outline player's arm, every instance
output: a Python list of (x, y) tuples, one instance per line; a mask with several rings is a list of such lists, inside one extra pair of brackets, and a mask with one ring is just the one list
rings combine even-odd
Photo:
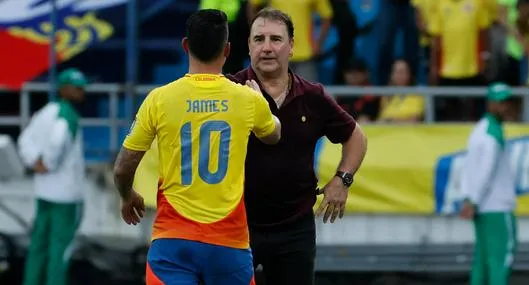
[(261, 137), (260, 137), (256, 135), (259, 139), (261, 141), (266, 144), (272, 144), (270, 145), (276, 144), (280, 141), (281, 137), (281, 125), (280, 121), (275, 115), (271, 114), (274, 124), (274, 130), (268, 135)]
[(492, 177), (498, 157), (500, 154), (500, 145), (490, 137), (486, 137), (478, 142), (473, 142), (469, 145), (465, 163), (465, 168), (461, 183), (461, 189), (464, 199), (474, 205), (479, 204), (488, 187)]
[(135, 173), (138, 166), (146, 151), (149, 150), (156, 134), (156, 114), (155, 110), (156, 90), (149, 94), (141, 106), (129, 134), (126, 138), (114, 164), (114, 181), (117, 188), (122, 199), (126, 200), (130, 198), (133, 192), (132, 187)]
[(256, 81), (252, 80), (247, 80), (246, 85), (252, 89), (247, 91), (253, 93), (254, 103), (254, 125), (252, 130), (256, 137), (266, 144), (276, 144), (280, 141), (281, 135), (281, 125), (280, 121), (277, 117), (272, 114), (268, 103), (261, 93), (260, 88)]

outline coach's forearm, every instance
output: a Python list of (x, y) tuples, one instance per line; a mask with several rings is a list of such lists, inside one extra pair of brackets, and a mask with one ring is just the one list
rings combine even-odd
[(135, 172), (145, 152), (139, 151), (134, 151), (122, 148), (119, 153), (116, 160), (114, 167), (114, 181), (117, 188), (122, 199), (127, 199), (131, 196)]
[(357, 125), (350, 138), (343, 144), (342, 149), (342, 158), (339, 165), (338, 170), (354, 174), (357, 172), (361, 165), (366, 153), (367, 149), (367, 138), (361, 129), (359, 125)]

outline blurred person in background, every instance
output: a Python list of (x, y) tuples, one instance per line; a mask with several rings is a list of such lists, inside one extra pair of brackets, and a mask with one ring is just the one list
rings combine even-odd
[[(431, 36), (429, 30), (429, 24), (435, 11), (436, 6), (435, 0), (412, 0), (412, 4), (415, 9), (416, 24), (419, 32), (420, 60), (419, 64), (419, 68), (417, 74), (421, 76), (418, 80), (420, 84), (426, 84), (428, 80), (427, 76), (429, 72), (430, 48)], [(426, 75), (426, 77), (421, 77)]]
[[(338, 97), (337, 100), (342, 108), (354, 117), (357, 122), (362, 123), (367, 123), (375, 121), (378, 117), (380, 105), (380, 97), (370, 94), (366, 94), (361, 96), (347, 96)], [(357, 87), (365, 87), (371, 85), (369, 68), (366, 62), (361, 59), (355, 59), (346, 64), (343, 75), (346, 86)]]
[(344, 84), (343, 72), (349, 59), (353, 57), (354, 44), (358, 28), (356, 21), (356, 17), (350, 8), (348, 0), (329, 0), (334, 14), (332, 21), (338, 33), (338, 43), (336, 53), (336, 61), (334, 83), (338, 85)]
[[(431, 33), (433, 37), (431, 49), (429, 78), (432, 85), (451, 86), (480, 86), (485, 84), (482, 74), (486, 66), (486, 61), (490, 55), (488, 43), (488, 29), (490, 22), (487, 9), (481, 0), (438, 0), (429, 27)], [(447, 121), (471, 120), (475, 112), (474, 108), (478, 101), (455, 98), (436, 98), (436, 119)], [(478, 52), (481, 43), (481, 52)]]
[(504, 29), (506, 33), (504, 52), (504, 57), (498, 71), (498, 76), (494, 79), (499, 82), (503, 82), (511, 86), (519, 86), (521, 82), (521, 63), (525, 53), (525, 41), (522, 32), (519, 28), (518, 21), (519, 14), (518, 9), (519, 5), (523, 6), (522, 1), (518, 0), (497, 0), (499, 7), (498, 21)]
[(229, 40), (231, 44), (230, 53), (223, 68), (223, 73), (227, 74), (234, 73), (244, 68), (245, 61), (248, 57), (248, 49), (246, 36), (249, 32), (248, 20), (246, 11), (247, 0), (201, 0), (200, 3), (199, 9), (217, 9), (223, 11), (228, 16), (229, 34)]
[[(298, 0), (294, 1), (276, 0), (249, 0), (248, 11), (248, 19), (253, 19), (259, 9), (268, 6), (281, 11), (287, 14), (291, 17), (295, 27), (294, 35), (295, 41), (290, 67), (298, 74), (304, 78), (311, 81), (318, 81), (317, 59), (323, 51), (323, 46), (326, 39), (332, 23), (333, 11), (329, 0)], [(320, 25), (319, 35), (317, 39), (313, 39), (313, 14), (319, 15)]]
[[(425, 108), (425, 101), (424, 97), (416, 94), (397, 94), (395, 95), (382, 97), (380, 103), (380, 114), (378, 118), (378, 122), (402, 123), (419, 122), (423, 120)], [(409, 87), (415, 85), (415, 81), (409, 65), (405, 60), (399, 59), (394, 62), (390, 79), (389, 86), (394, 87)]]
[(514, 211), (516, 203), (515, 175), (511, 167), (510, 154), (507, 148), (503, 124), (513, 107), (510, 88), (506, 85), (501, 83), (490, 85), (487, 96), (488, 104), (488, 112), (477, 124), (470, 135), (467, 146), (468, 150), (463, 167), (461, 179), (461, 189), (464, 199), (460, 215), (463, 218), (472, 220), (474, 224), (475, 240), (475, 246), (470, 285), (508, 285), (517, 246), (517, 226)]
[(82, 140), (82, 131), (79, 124), (80, 116), (75, 106), (84, 100), (84, 88), (87, 82), (83, 73), (76, 69), (68, 69), (61, 72), (58, 76), (58, 92), (61, 98), (57, 101), (48, 103), (34, 115), (29, 124), (20, 135), (18, 143), (20, 155), (25, 164), (35, 171), (36, 212), (24, 274), (24, 285), (63, 285), (68, 283), (68, 272), (74, 237), (80, 224), (83, 211), (85, 163)]
[[(189, 58), (189, 69), (187, 74), (181, 78), (151, 91), (138, 111), (130, 132), (125, 140), (114, 165), (114, 180), (122, 201), (121, 217), (128, 224), (136, 225), (141, 221), (145, 207), (143, 197), (132, 188), (136, 170), (146, 151), (150, 149), (155, 137), (158, 145), (160, 180), (157, 195), (157, 213), (153, 227), (152, 242), (147, 253), (146, 282), (150, 285), (169, 284), (244, 285), (254, 284), (254, 275), (244, 200), (244, 166), (249, 135), (253, 133), (263, 143), (276, 145), (281, 137), (281, 123), (271, 112), (266, 101), (259, 92), (255, 82), (244, 81), (255, 90), (232, 82), (221, 74), (223, 65), (229, 53), (227, 14), (218, 10), (208, 9), (194, 12), (186, 21), (185, 36), (182, 41), (182, 46)], [(214, 172), (209, 168), (215, 163)]]
[(400, 30), (403, 35), (403, 53), (402, 57), (409, 63), (413, 74), (416, 74), (419, 60), (419, 49), (418, 32), (415, 19), (415, 12), (409, 0), (386, 0), (381, 2), (378, 18), (378, 25), (380, 33), (379, 37), (380, 41), (380, 47), (378, 53), (378, 73), (379, 85), (387, 85), (389, 81), (393, 61), (395, 60), (395, 43)]
[(315, 214), (313, 210), (316, 200), (318, 182), (314, 170), (313, 164), (316, 145), (321, 137), (326, 136), (331, 142), (342, 144), (342, 156), (336, 174), (318, 193), (325, 195), (316, 212), (316, 216), (323, 214), (323, 223), (334, 223), (337, 218), (343, 217), (349, 189), (366, 153), (367, 145), (366, 137), (351, 116), (347, 114), (325, 90), (322, 85), (307, 80), (289, 69), (289, 60), (292, 55), (295, 38), (294, 24), (288, 15), (276, 9), (267, 8), (259, 12), (253, 20), (248, 43), (250, 52), (251, 66), (230, 77), (234, 82), (243, 83), (249, 80), (256, 80), (273, 113), (280, 118), (282, 126), (282, 137), (280, 143), (274, 146), (265, 145), (251, 137), (248, 146), (245, 175), (245, 198), (250, 234), (250, 240), (255, 266), (262, 265), (265, 282), (269, 285), (314, 285), (314, 262), (316, 250)]

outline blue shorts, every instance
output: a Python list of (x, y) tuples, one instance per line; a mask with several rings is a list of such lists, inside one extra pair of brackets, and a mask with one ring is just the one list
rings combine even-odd
[(170, 285), (195, 285), (199, 284), (210, 285), (255, 285), (252, 259), (252, 255), (250, 249), (237, 249), (180, 239), (158, 239), (153, 241), (149, 249), (147, 257), (146, 282), (147, 285), (159, 285), (163, 284)]

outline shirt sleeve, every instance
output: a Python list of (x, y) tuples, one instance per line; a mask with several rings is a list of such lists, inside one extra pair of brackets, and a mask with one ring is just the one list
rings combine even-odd
[(321, 87), (321, 91), (323, 94), (321, 102), (319, 108), (321, 108), (324, 122), (324, 134), (331, 142), (336, 143), (342, 143), (348, 140), (352, 134), (356, 126), (356, 123), (353, 117), (337, 104), (337, 102)]
[(131, 127), (130, 132), (123, 143), (123, 147), (135, 151), (145, 151), (149, 150), (156, 135), (157, 128), (156, 127), (157, 120), (156, 103), (156, 97), (158, 97), (159, 89), (155, 89), (148, 95), (142, 104)]
[(35, 141), (41, 140), (41, 137), (37, 134), (39, 130), (43, 128), (43, 124), (42, 120), (45, 119), (43, 114), (46, 111), (40, 110), (34, 115), (27, 126), (23, 130), (20, 135), (18, 139), (18, 151), (21, 158), (24, 163), (27, 167), (33, 167), (36, 162), (39, 158), (41, 154), (41, 147), (39, 144), (35, 144)]
[(272, 114), (268, 103), (264, 97), (253, 90), (249, 90), (249, 92), (253, 92), (255, 97), (254, 120), (253, 133), (259, 138), (261, 138), (270, 135), (275, 129), (275, 122), (273, 118), (272, 119)]
[(333, 14), (333, 11), (329, 0), (316, 0), (316, 10), (320, 17), (324, 19), (327, 19), (332, 18)]
[(463, 173), (461, 183), (461, 190), (464, 198), (469, 200), (475, 204), (479, 204), (486, 190), (489, 185), (495, 170), (497, 161), (500, 154), (500, 146), (492, 138), (486, 137), (486, 138), (476, 142), (471, 142), (468, 147), (468, 151), (465, 160)]

